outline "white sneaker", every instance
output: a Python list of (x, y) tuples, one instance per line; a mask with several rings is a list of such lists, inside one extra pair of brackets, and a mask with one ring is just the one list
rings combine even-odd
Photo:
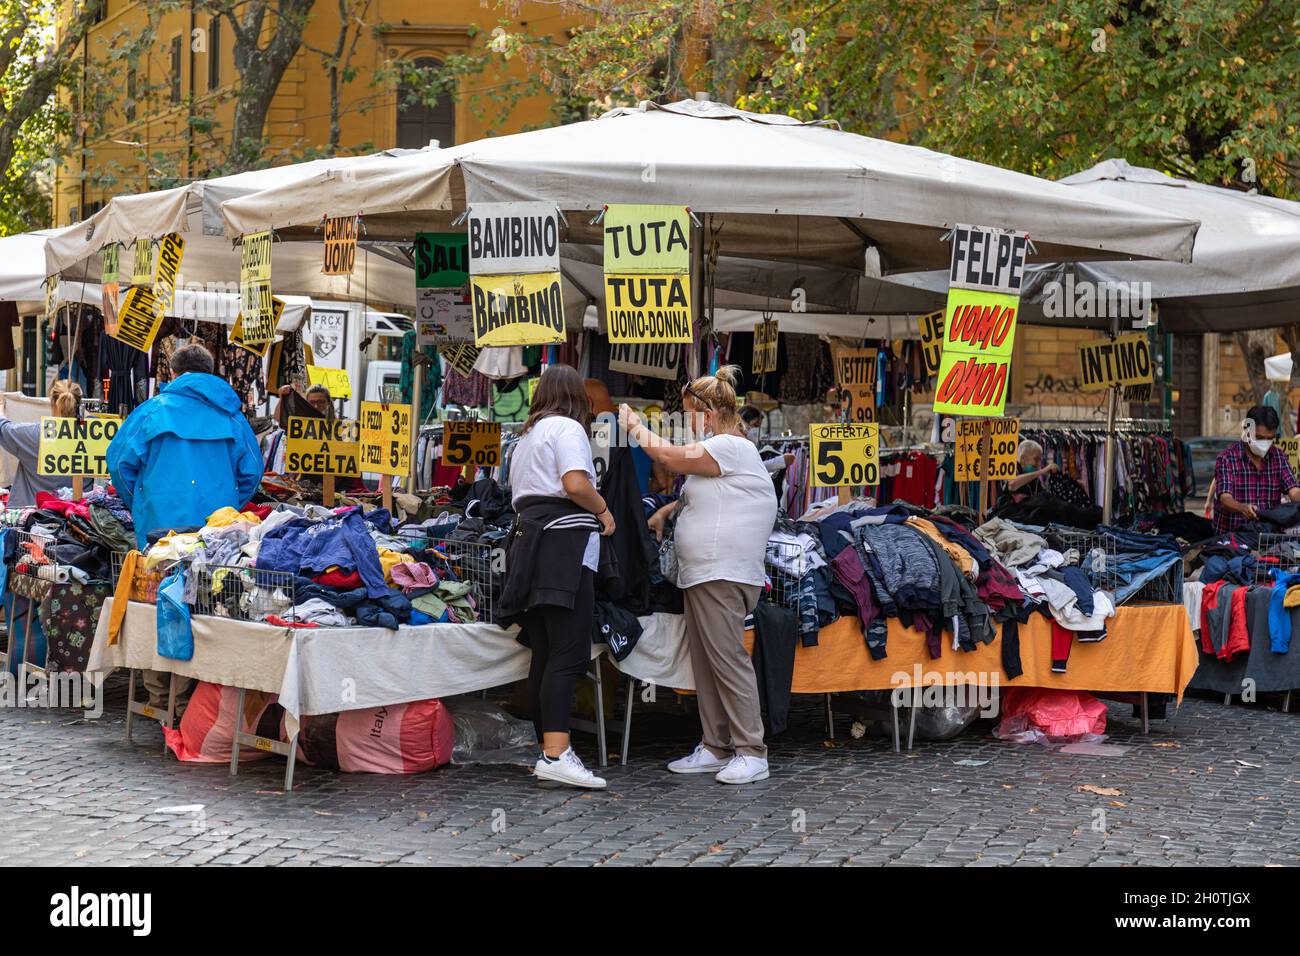
[(667, 767), (671, 772), (685, 774), (695, 773), (716, 772), (728, 765), (731, 758), (725, 757), (717, 757), (701, 742), (690, 755), (670, 762)]
[(748, 755), (736, 754), (730, 761), (715, 777), (718, 782), (726, 784), (745, 784), (769, 778), (769, 765), (766, 759)]
[(559, 758), (548, 760), (543, 756), (539, 758), (534, 768), (534, 773), (537, 778), (577, 787), (593, 789), (606, 789), (606, 780), (588, 771), (570, 746)]

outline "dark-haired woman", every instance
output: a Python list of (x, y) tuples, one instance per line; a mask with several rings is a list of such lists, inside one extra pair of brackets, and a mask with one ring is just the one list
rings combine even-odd
[(571, 366), (550, 366), (539, 379), (529, 415), (511, 461), (510, 478), (517, 521), (511, 539), (501, 605), (509, 617), (519, 619), (532, 653), (528, 690), (531, 713), (542, 750), (534, 770), (537, 778), (585, 788), (605, 788), (605, 781), (587, 770), (570, 745), (569, 724), (577, 679), (586, 672), (590, 662), (595, 577), (600, 567), (600, 536), (613, 534), (615, 525), (606, 504), (595, 488), (595, 475), (588, 430), (592, 413), (583, 380)]

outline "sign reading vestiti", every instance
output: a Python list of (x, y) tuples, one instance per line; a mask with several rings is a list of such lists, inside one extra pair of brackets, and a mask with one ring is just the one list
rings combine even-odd
[(840, 409), (845, 421), (855, 423), (868, 423), (876, 421), (877, 377), (879, 356), (877, 349), (850, 348), (838, 345), (832, 345), (832, 355), (836, 386), (840, 397)]
[(560, 225), (559, 210), (553, 203), (525, 202), (517, 203), (479, 203), (470, 207), (468, 238), (472, 320), (476, 347), (547, 344), (565, 341), (565, 322), (559, 259)]
[(603, 219), (604, 239), (604, 300), (607, 331), (611, 342), (656, 344), (665, 343), (689, 343), (693, 342), (690, 269), (690, 215), (686, 206), (629, 204), (607, 205)]
[(948, 299), (944, 316), (942, 352), (933, 408), (936, 413), (981, 417), (1000, 417), (1004, 410), (1028, 241), (1027, 233), (958, 224), (952, 231), (952, 254)]

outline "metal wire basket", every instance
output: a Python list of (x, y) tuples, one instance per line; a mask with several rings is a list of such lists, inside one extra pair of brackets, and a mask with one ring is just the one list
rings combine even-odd
[(53, 536), (24, 530), (12, 530), (15, 540), (15, 555), (11, 575), (29, 576), (56, 583), (62, 578), (66, 582), (66, 568), (60, 571), (53, 549), (56, 540)]
[[(152, 604), (156, 603), (158, 586), (172, 569), (174, 562), (168, 562), (156, 566), (152, 569), (146, 569), (143, 555), (136, 561), (128, 600)], [(110, 563), (112, 580), (115, 590), (119, 582), (127, 553), (114, 551), (110, 555)]]
[(1255, 570), (1254, 583), (1257, 585), (1270, 583), (1274, 571), (1281, 573), (1300, 571), (1300, 539), (1293, 535), (1268, 533), (1259, 535), (1259, 541), (1255, 551)]
[(801, 545), (768, 541), (766, 547), (764, 564), (768, 585), (765, 593), (767, 601), (776, 606), (793, 609), (797, 607), (800, 578), (811, 568), (811, 562)]
[(441, 538), (430, 538), (427, 548), (435, 554), (429, 565), (442, 577), (457, 581), (469, 582), (471, 602), (480, 621), (495, 623), (497, 606), (505, 569), (504, 540), (497, 542), (478, 542)]
[(298, 603), (295, 587), (297, 578), (293, 573), (229, 565), (199, 565), (187, 571), (186, 598), (193, 614), (247, 621), (262, 621), (271, 616), (290, 621), (296, 621), (295, 607)]

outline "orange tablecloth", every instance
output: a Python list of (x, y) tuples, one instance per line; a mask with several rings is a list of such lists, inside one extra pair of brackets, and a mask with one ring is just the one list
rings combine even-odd
[[(1181, 696), (1198, 666), (1198, 653), (1185, 608), (1180, 605), (1123, 605), (1109, 622), (1107, 639), (1096, 643), (1074, 642), (1065, 674), (1051, 672), (1051, 625), (1041, 614), (1033, 614), (1029, 623), (1019, 627), (1020, 655), (1023, 674), (1009, 682), (1001, 665), (1001, 637), (970, 652), (951, 651), (951, 635), (944, 634), (945, 645), (941, 658), (930, 660), (924, 635), (890, 618), (886, 660), (871, 660), (856, 617), (844, 617), (821, 630), (817, 647), (796, 647), (792, 693), (824, 693), (861, 690), (884, 690), (920, 684), (992, 684), (995, 676), (1000, 686), (1042, 687), (1105, 692), (1160, 692)], [(746, 646), (752, 651), (753, 632), (746, 632)]]

